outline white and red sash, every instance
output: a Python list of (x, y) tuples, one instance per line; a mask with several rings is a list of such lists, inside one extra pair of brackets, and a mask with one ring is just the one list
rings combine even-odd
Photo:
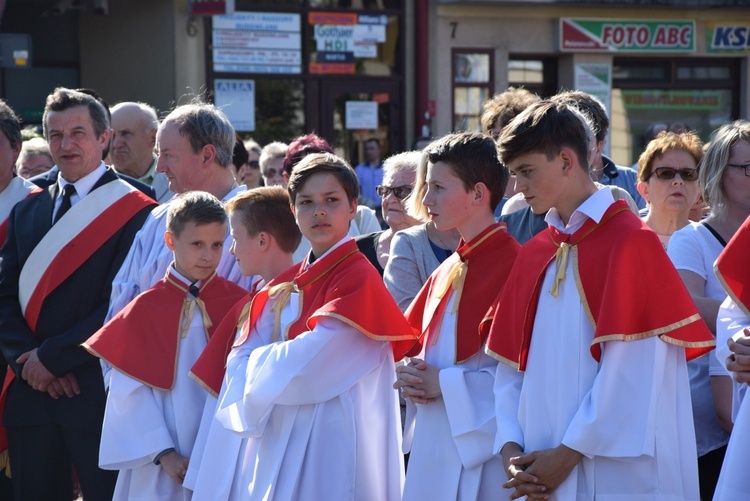
[(13, 207), (22, 200), (34, 194), (41, 192), (42, 190), (31, 182), (19, 177), (14, 177), (2, 192), (0, 192), (0, 246), (4, 243), (7, 236), (7, 228), (9, 215)]
[(35, 330), (41, 306), (46, 296), (63, 282), (129, 221), (138, 212), (149, 205), (154, 205), (153, 201), (128, 184), (120, 180), (114, 180), (92, 191), (77, 203), (51, 228), (34, 249), (21, 270), (19, 281), (19, 301), (26, 321), (31, 330)]

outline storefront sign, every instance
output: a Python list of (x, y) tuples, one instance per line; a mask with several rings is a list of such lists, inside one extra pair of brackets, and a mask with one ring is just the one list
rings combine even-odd
[(345, 128), (351, 130), (374, 129), (378, 129), (378, 103), (374, 101), (346, 101)]
[(739, 25), (723, 23), (706, 23), (706, 46), (707, 52), (714, 53), (750, 53), (750, 25), (746, 24)]
[[(355, 66), (347, 63), (357, 58), (377, 58), (377, 44), (385, 42), (388, 16), (345, 13), (312, 12), (307, 16), (312, 27), (318, 55), (317, 61), (311, 61), (309, 69), (310, 73), (355, 73)], [(335, 58), (346, 58), (347, 64), (343, 64), (338, 60), (331, 60)]]
[(658, 21), (607, 19), (582, 19), (560, 18), (561, 50), (580, 52), (695, 52), (695, 21), (676, 21), (662, 20)]
[(671, 91), (649, 90), (622, 90), (622, 100), (626, 109), (669, 109), (690, 110), (706, 110), (713, 111), (722, 109), (721, 91), (710, 90), (708, 91)]
[[(611, 76), (612, 70), (610, 64), (575, 64), (575, 81), (574, 88), (587, 93), (599, 99), (604, 105), (608, 115), (611, 116)], [(609, 143), (608, 138), (605, 141), (603, 153), (609, 155)]]
[(214, 104), (224, 112), (234, 128), (238, 131), (255, 131), (255, 92), (253, 80), (217, 79), (214, 82)]
[(229, 16), (214, 16), (212, 38), (214, 72), (242, 72), (276, 74), (300, 74), (302, 70), (300, 14), (249, 12), (242, 12)]

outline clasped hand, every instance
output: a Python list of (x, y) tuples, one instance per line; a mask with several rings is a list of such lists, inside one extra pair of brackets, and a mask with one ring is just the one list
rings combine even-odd
[(396, 369), (397, 380), (393, 387), (401, 392), (403, 398), (408, 398), (412, 403), (419, 404), (427, 404), (435, 401), (436, 398), (442, 396), (439, 380), (439, 374), (440, 370), (436, 367), (427, 363), (423, 360), (416, 358), (412, 358), (408, 365), (402, 366), (398, 366)]
[(580, 462), (582, 455), (576, 451), (562, 444), (556, 448), (539, 450), (524, 455), (519, 445), (514, 443), (508, 443), (503, 447), (501, 454), (509, 480), (502, 487), (516, 490), (511, 494), (510, 499), (516, 499), (526, 496), (533, 500), (544, 500), (549, 499), (549, 493), (555, 489), (565, 480), (576, 465)]
[(21, 377), (24, 380), (35, 390), (48, 393), (52, 398), (57, 399), (64, 395), (70, 398), (80, 394), (80, 389), (75, 376), (71, 372), (59, 378), (50, 373), (37, 356), (37, 348), (23, 354), (17, 358), (16, 363), (23, 365)]

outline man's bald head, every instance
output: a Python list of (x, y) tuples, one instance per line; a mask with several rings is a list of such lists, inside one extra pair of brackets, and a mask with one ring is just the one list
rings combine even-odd
[(147, 104), (134, 102), (122, 102), (111, 108), (112, 120), (112, 128), (114, 132), (111, 155), (112, 163), (118, 172), (138, 178), (147, 173), (153, 162), (156, 133), (159, 125), (157, 114), (155, 109)]

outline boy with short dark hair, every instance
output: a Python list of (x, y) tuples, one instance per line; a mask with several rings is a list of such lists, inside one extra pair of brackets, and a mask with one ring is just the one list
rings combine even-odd
[(114, 499), (150, 498), (155, 499), (178, 499), (187, 494), (182, 484), (197, 433), (201, 411), (205, 402), (205, 391), (187, 377), (188, 371), (202, 351), (220, 320), (242, 298), (247, 296), (247, 291), (216, 274), (226, 233), (227, 216), (219, 200), (206, 192), (188, 192), (175, 198), (169, 208), (165, 241), (174, 254), (174, 260), (164, 279), (137, 297), (83, 345), (87, 350), (113, 367), (106, 407), (99, 461), (101, 468), (119, 470)]
[[(239, 456), (246, 446), (246, 440), (226, 429), (215, 419), (217, 400), (224, 378), (227, 358), (238, 331), (246, 321), (250, 304), (249, 299), (242, 299), (224, 318), (201, 355), (190, 371), (190, 376), (209, 392), (195, 445), (184, 484), (193, 491), (193, 499), (231, 499), (239, 497), (240, 485), (233, 485), (233, 480), (242, 478), (234, 475)], [(293, 254), (301, 239), (301, 234), (292, 214), (287, 191), (278, 186), (253, 189), (242, 193), (231, 199), (225, 206), (229, 216), (233, 244), (230, 251), (235, 257), (243, 275), (248, 276), (260, 275), (263, 282), (267, 283), (294, 264)], [(262, 284), (256, 283), (251, 294), (255, 294)]]
[(596, 189), (586, 165), (586, 134), (582, 120), (564, 103), (542, 102), (527, 109), (505, 128), (499, 141), (502, 160), (516, 178), (516, 190), (522, 192), (534, 213), (545, 214), (549, 227), (524, 244), (494, 311), (486, 352), (498, 360), (495, 388), (498, 430), (494, 449), (502, 455), (510, 479), (504, 486), (515, 489), (513, 496), (535, 499), (698, 499), (697, 468), (686, 360), (709, 352), (715, 342), (654, 233), (620, 200), (615, 201), (609, 188)]
[(308, 155), (292, 172), (288, 188), (296, 221), (303, 235), (311, 242), (312, 249), (305, 261), (281, 273), (253, 297), (248, 317), (228, 358), (225, 382), (219, 397), (216, 419), (226, 428), (248, 438), (239, 454), (227, 458), (226, 469), (232, 474), (230, 498), (259, 499), (400, 499), (403, 472), (399, 441), (400, 422), (396, 395), (391, 388), (394, 366), (390, 342), (413, 344), (414, 336), (381, 279), (347, 234), (349, 225), (356, 212), (358, 187), (355, 173), (347, 163), (330, 153)]
[(488, 135), (473, 133), (450, 134), (430, 144), (425, 151), (429, 162), (425, 178), (427, 189), (422, 202), (438, 230), (458, 229), (462, 237), (459, 247), (429, 278), (406, 312), (406, 318), (419, 335), (419, 343), (407, 355), (415, 356), (408, 365), (397, 369), (398, 380), (395, 385), (408, 400), (404, 442), (410, 456), (403, 499), (499, 499), (503, 491), (497, 479), (502, 475), (502, 463), (492, 446), (496, 431), (494, 402), (492, 390), (497, 362), (483, 352), (484, 336), (480, 334), (480, 323), (506, 280), (520, 247), (507, 232), (504, 223), (495, 223), (493, 211), (504, 192), (508, 179), (508, 171), (500, 162), (495, 142)]

